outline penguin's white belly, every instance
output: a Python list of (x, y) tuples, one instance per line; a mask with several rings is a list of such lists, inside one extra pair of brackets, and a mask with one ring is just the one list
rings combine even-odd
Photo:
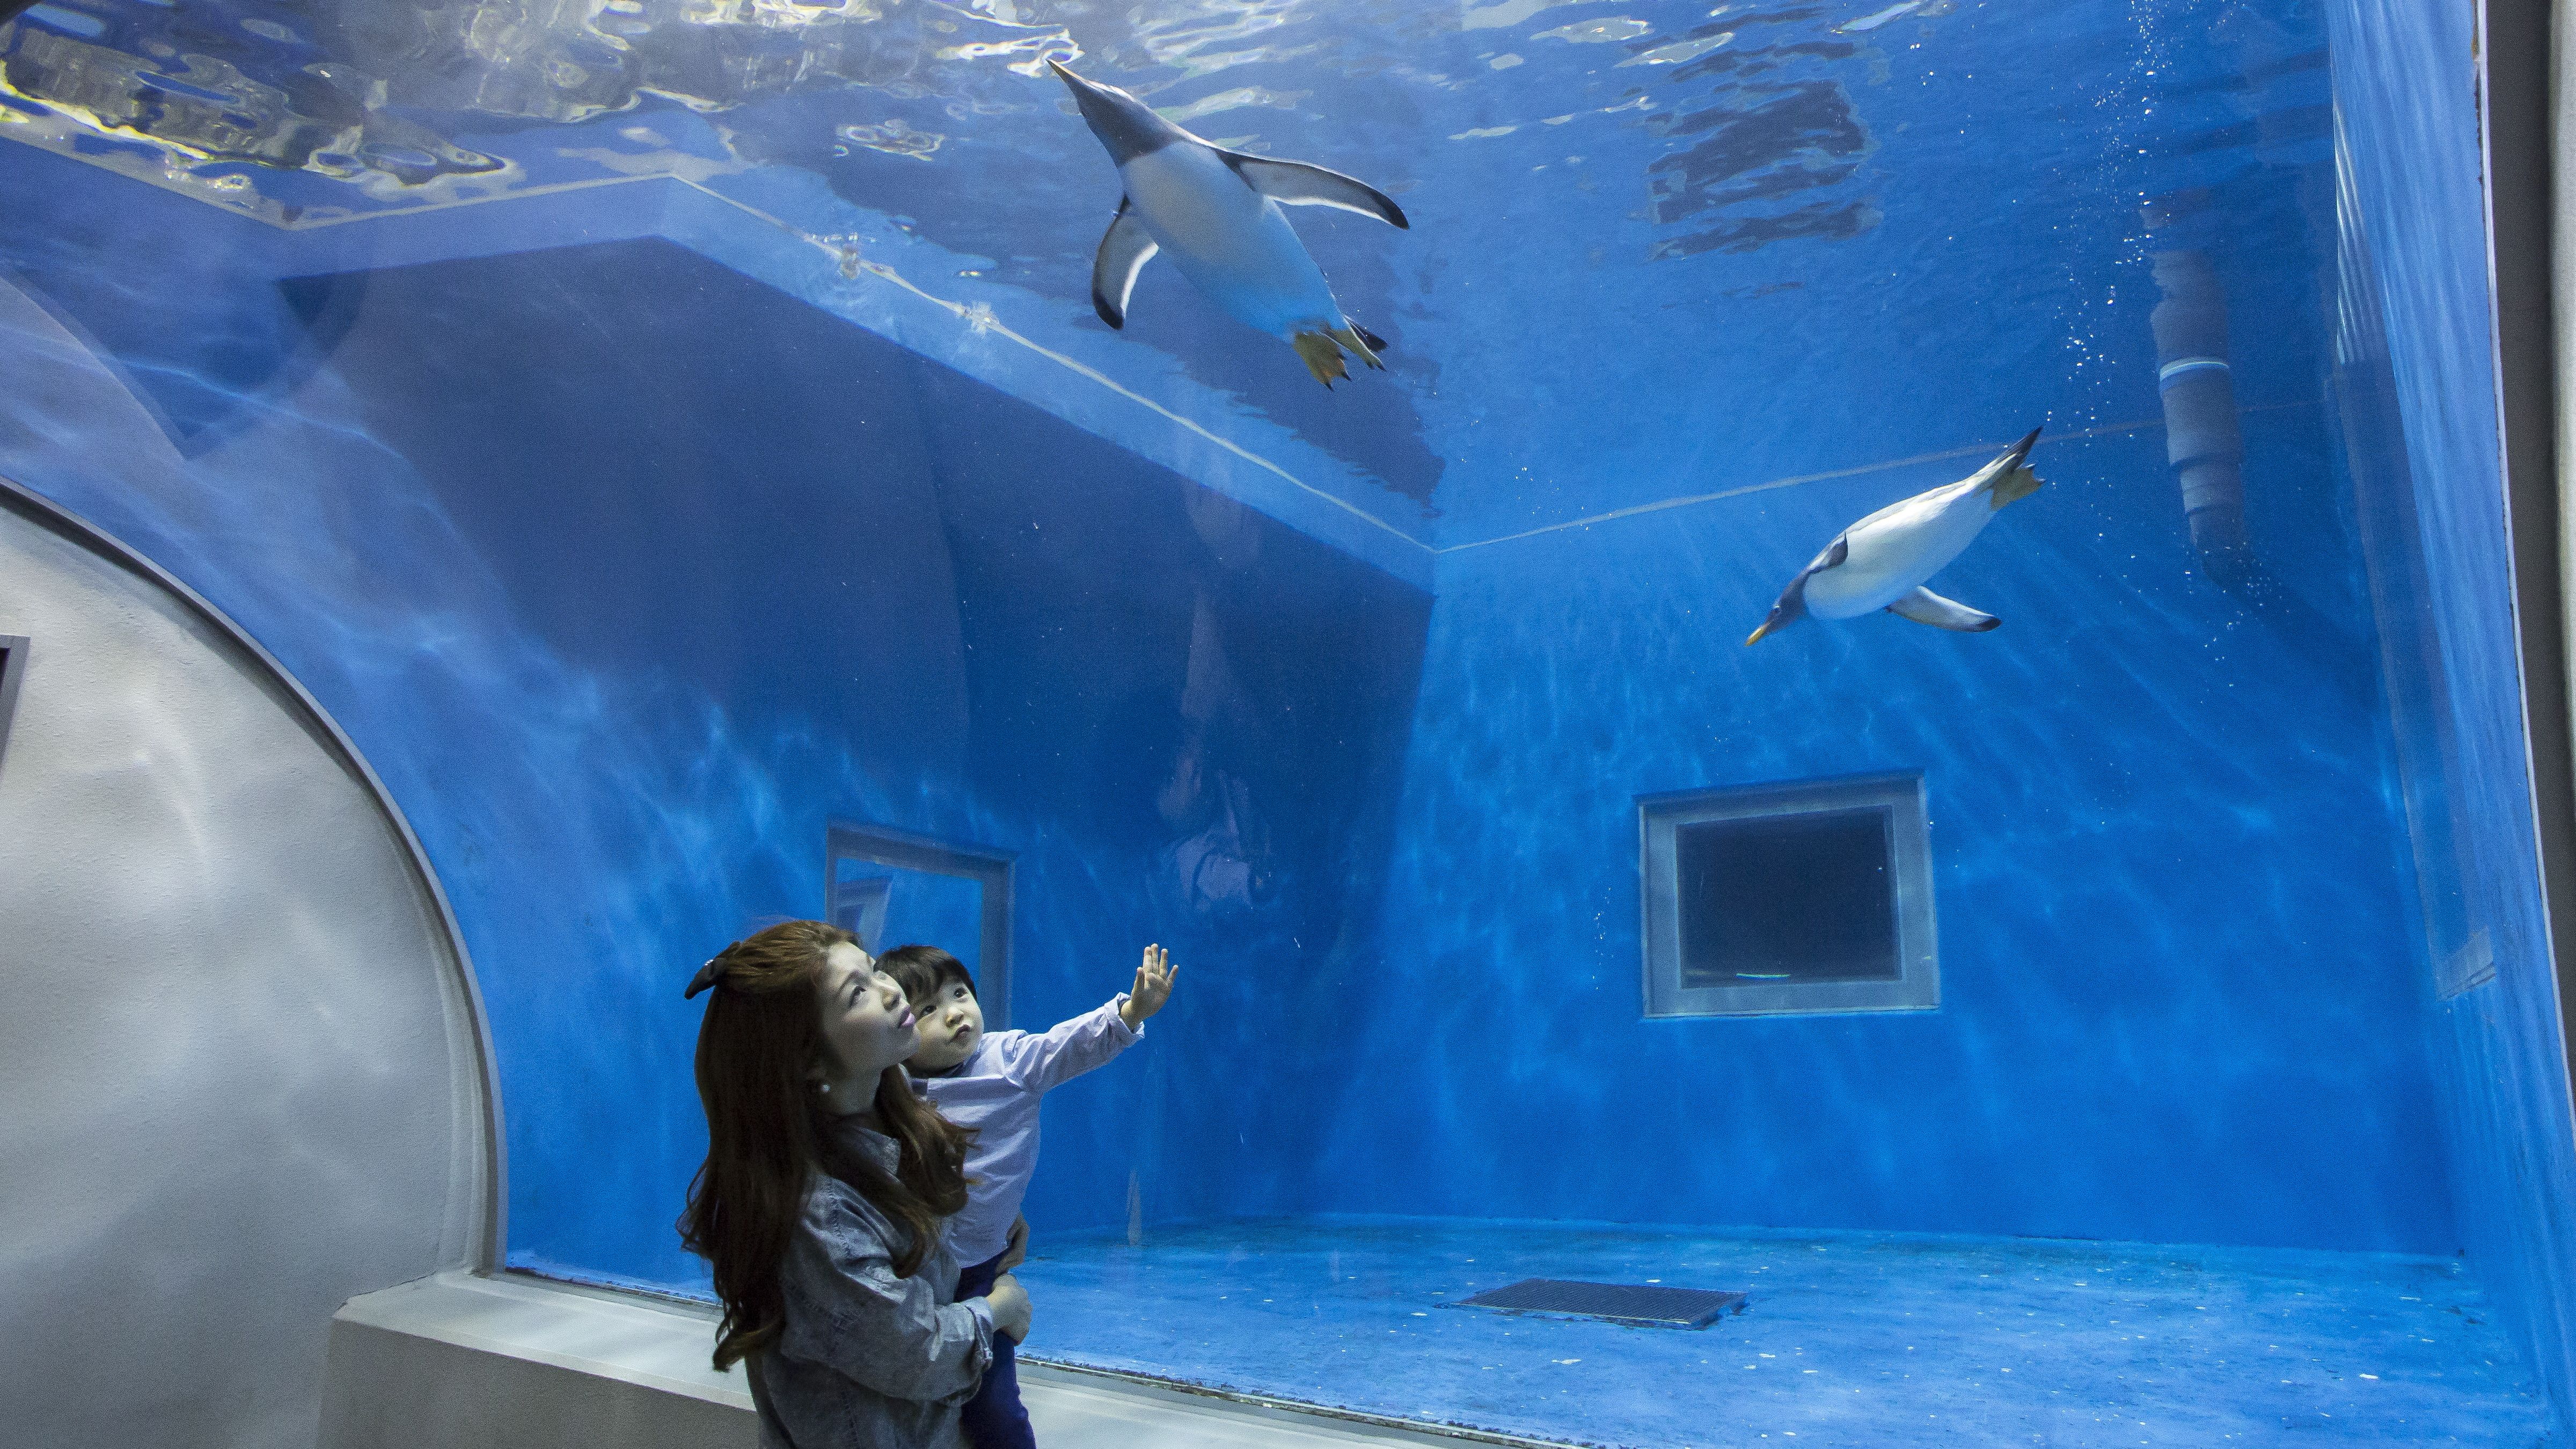
[(1985, 492), (1945, 489), (1892, 506), (1854, 525), (1845, 535), (1847, 555), (1843, 564), (1808, 576), (1803, 592), (1808, 611), (1821, 618), (1852, 618), (1884, 608), (1921, 586), (1969, 545), (1996, 512)]
[(1162, 252), (1198, 289), (1240, 322), (1283, 338), (1303, 329), (1341, 325), (1339, 309), (1325, 280), (1275, 202), (1254, 191), (1215, 153), (1194, 145), (1174, 143), (1133, 159), (1120, 169), (1129, 200)]

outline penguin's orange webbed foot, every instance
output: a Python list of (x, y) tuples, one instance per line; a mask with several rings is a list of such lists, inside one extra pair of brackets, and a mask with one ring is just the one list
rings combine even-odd
[(1320, 332), (1309, 331), (1296, 333), (1291, 340), (1294, 349), (1316, 379), (1330, 389), (1335, 380), (1347, 378), (1348, 372), (1342, 349), (1331, 335)]

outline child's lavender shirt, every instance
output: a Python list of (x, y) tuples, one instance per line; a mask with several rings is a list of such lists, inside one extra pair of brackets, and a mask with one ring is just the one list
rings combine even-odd
[(1106, 1063), (1141, 1037), (1141, 1029), (1130, 1030), (1118, 1013), (1129, 997), (1123, 992), (1099, 1009), (1062, 1022), (1043, 1034), (1007, 1030), (983, 1036), (966, 1060), (943, 1074), (914, 1078), (915, 1085), (949, 1120), (978, 1130), (965, 1167), (973, 1182), (967, 1207), (948, 1221), (947, 1242), (962, 1268), (981, 1264), (1004, 1251), (1037, 1163), (1040, 1133), (1040, 1099), (1046, 1091)]

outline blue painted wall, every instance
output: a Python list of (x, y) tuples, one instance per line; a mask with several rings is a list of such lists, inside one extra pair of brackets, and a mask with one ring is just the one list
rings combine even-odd
[(2510, 547), (2499, 461), (2474, 6), (2337, 0), (2326, 8), (2335, 44), (2335, 89), (2347, 138), (2341, 179), (2355, 228), (2346, 266), (2357, 298), (2341, 348), (2350, 361), (2341, 389), (2351, 421), (2356, 482), (2374, 518), (2372, 567), (2390, 629), (2389, 672), (2417, 837), (2419, 885), (2429, 953), (2439, 961), (2483, 938), (2493, 953), (2494, 979), (2430, 1010), (2450, 1151), (2448, 1165), (2471, 1258), (2520, 1341), (2565, 1434), (2576, 1421), (2576, 1153), (2548, 928), (2540, 892), (2522, 728)]
[[(1740, 644), (1784, 579), (1849, 520), (1972, 467), (1928, 464), (1700, 505), (1445, 557), (1371, 995), (1401, 1008), (1364, 1012), (1316, 1205), (1346, 1210), (1921, 1230), (2447, 1252), (2459, 1242), (2442, 1174), (2403, 864), (2358, 562), (2313, 408), (2268, 414), (2251, 431), (2258, 536), (2281, 540), (2274, 570), (2314, 611), (2286, 628), (2254, 619), (2198, 578), (2156, 429), (2040, 449), (2048, 489), (2007, 511), (1941, 582), (2008, 621), (1991, 635), (1949, 635), (1888, 616), (1795, 626), (1750, 650)], [(1636, 795), (1894, 769), (1927, 778), (1941, 945), (1942, 1007), (1935, 1013), (1641, 1021)]]
[(1121, 1222), (1135, 1181), (1160, 1211), (1253, 1212), (1272, 1173), (1225, 1170), (1272, 1149), (1277, 1093), (1203, 1094), (1168, 1120), (1150, 1106), (1172, 1082), (1248, 1081), (1239, 1064), (1284, 1031), (1266, 984), (1342, 936), (1349, 854), (1368, 833), (1362, 784), (1401, 748), (1426, 607), (1422, 594), (1077, 431), (670, 244), (646, 241), (272, 282), (283, 239), (261, 227), (22, 148), (0, 148), (11, 194), (47, 194), (47, 216), (0, 222), (0, 257), (20, 308), (0, 344), (15, 368), (87, 371), (89, 394), (22, 392), (0, 422), (0, 469), (114, 529), (233, 614), (317, 694), (388, 782), (441, 872), (482, 981), (502, 1081), (513, 1261), (647, 1283), (697, 1280), (670, 1227), (704, 1138), (687, 1064), (699, 1012), (677, 993), (698, 960), (760, 918), (820, 913), (826, 824), (848, 818), (1019, 853), (1015, 1013), (1035, 1025), (1094, 1006), (1125, 985), (1145, 940), (1170, 942), (1192, 971), (1152, 1050), (1064, 1093), (1031, 1216), (1048, 1227)]

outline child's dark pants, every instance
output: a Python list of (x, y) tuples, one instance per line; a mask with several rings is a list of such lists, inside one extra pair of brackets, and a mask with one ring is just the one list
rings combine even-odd
[[(976, 1395), (964, 1406), (962, 1423), (966, 1438), (977, 1449), (1036, 1449), (1032, 1428), (1020, 1398), (1015, 1365), (1015, 1347), (1009, 1337), (997, 1332), (991, 1337), (992, 1358)], [(987, 1294), (999, 1275), (999, 1266), (1006, 1253), (961, 1271), (953, 1298), (960, 1302)]]

